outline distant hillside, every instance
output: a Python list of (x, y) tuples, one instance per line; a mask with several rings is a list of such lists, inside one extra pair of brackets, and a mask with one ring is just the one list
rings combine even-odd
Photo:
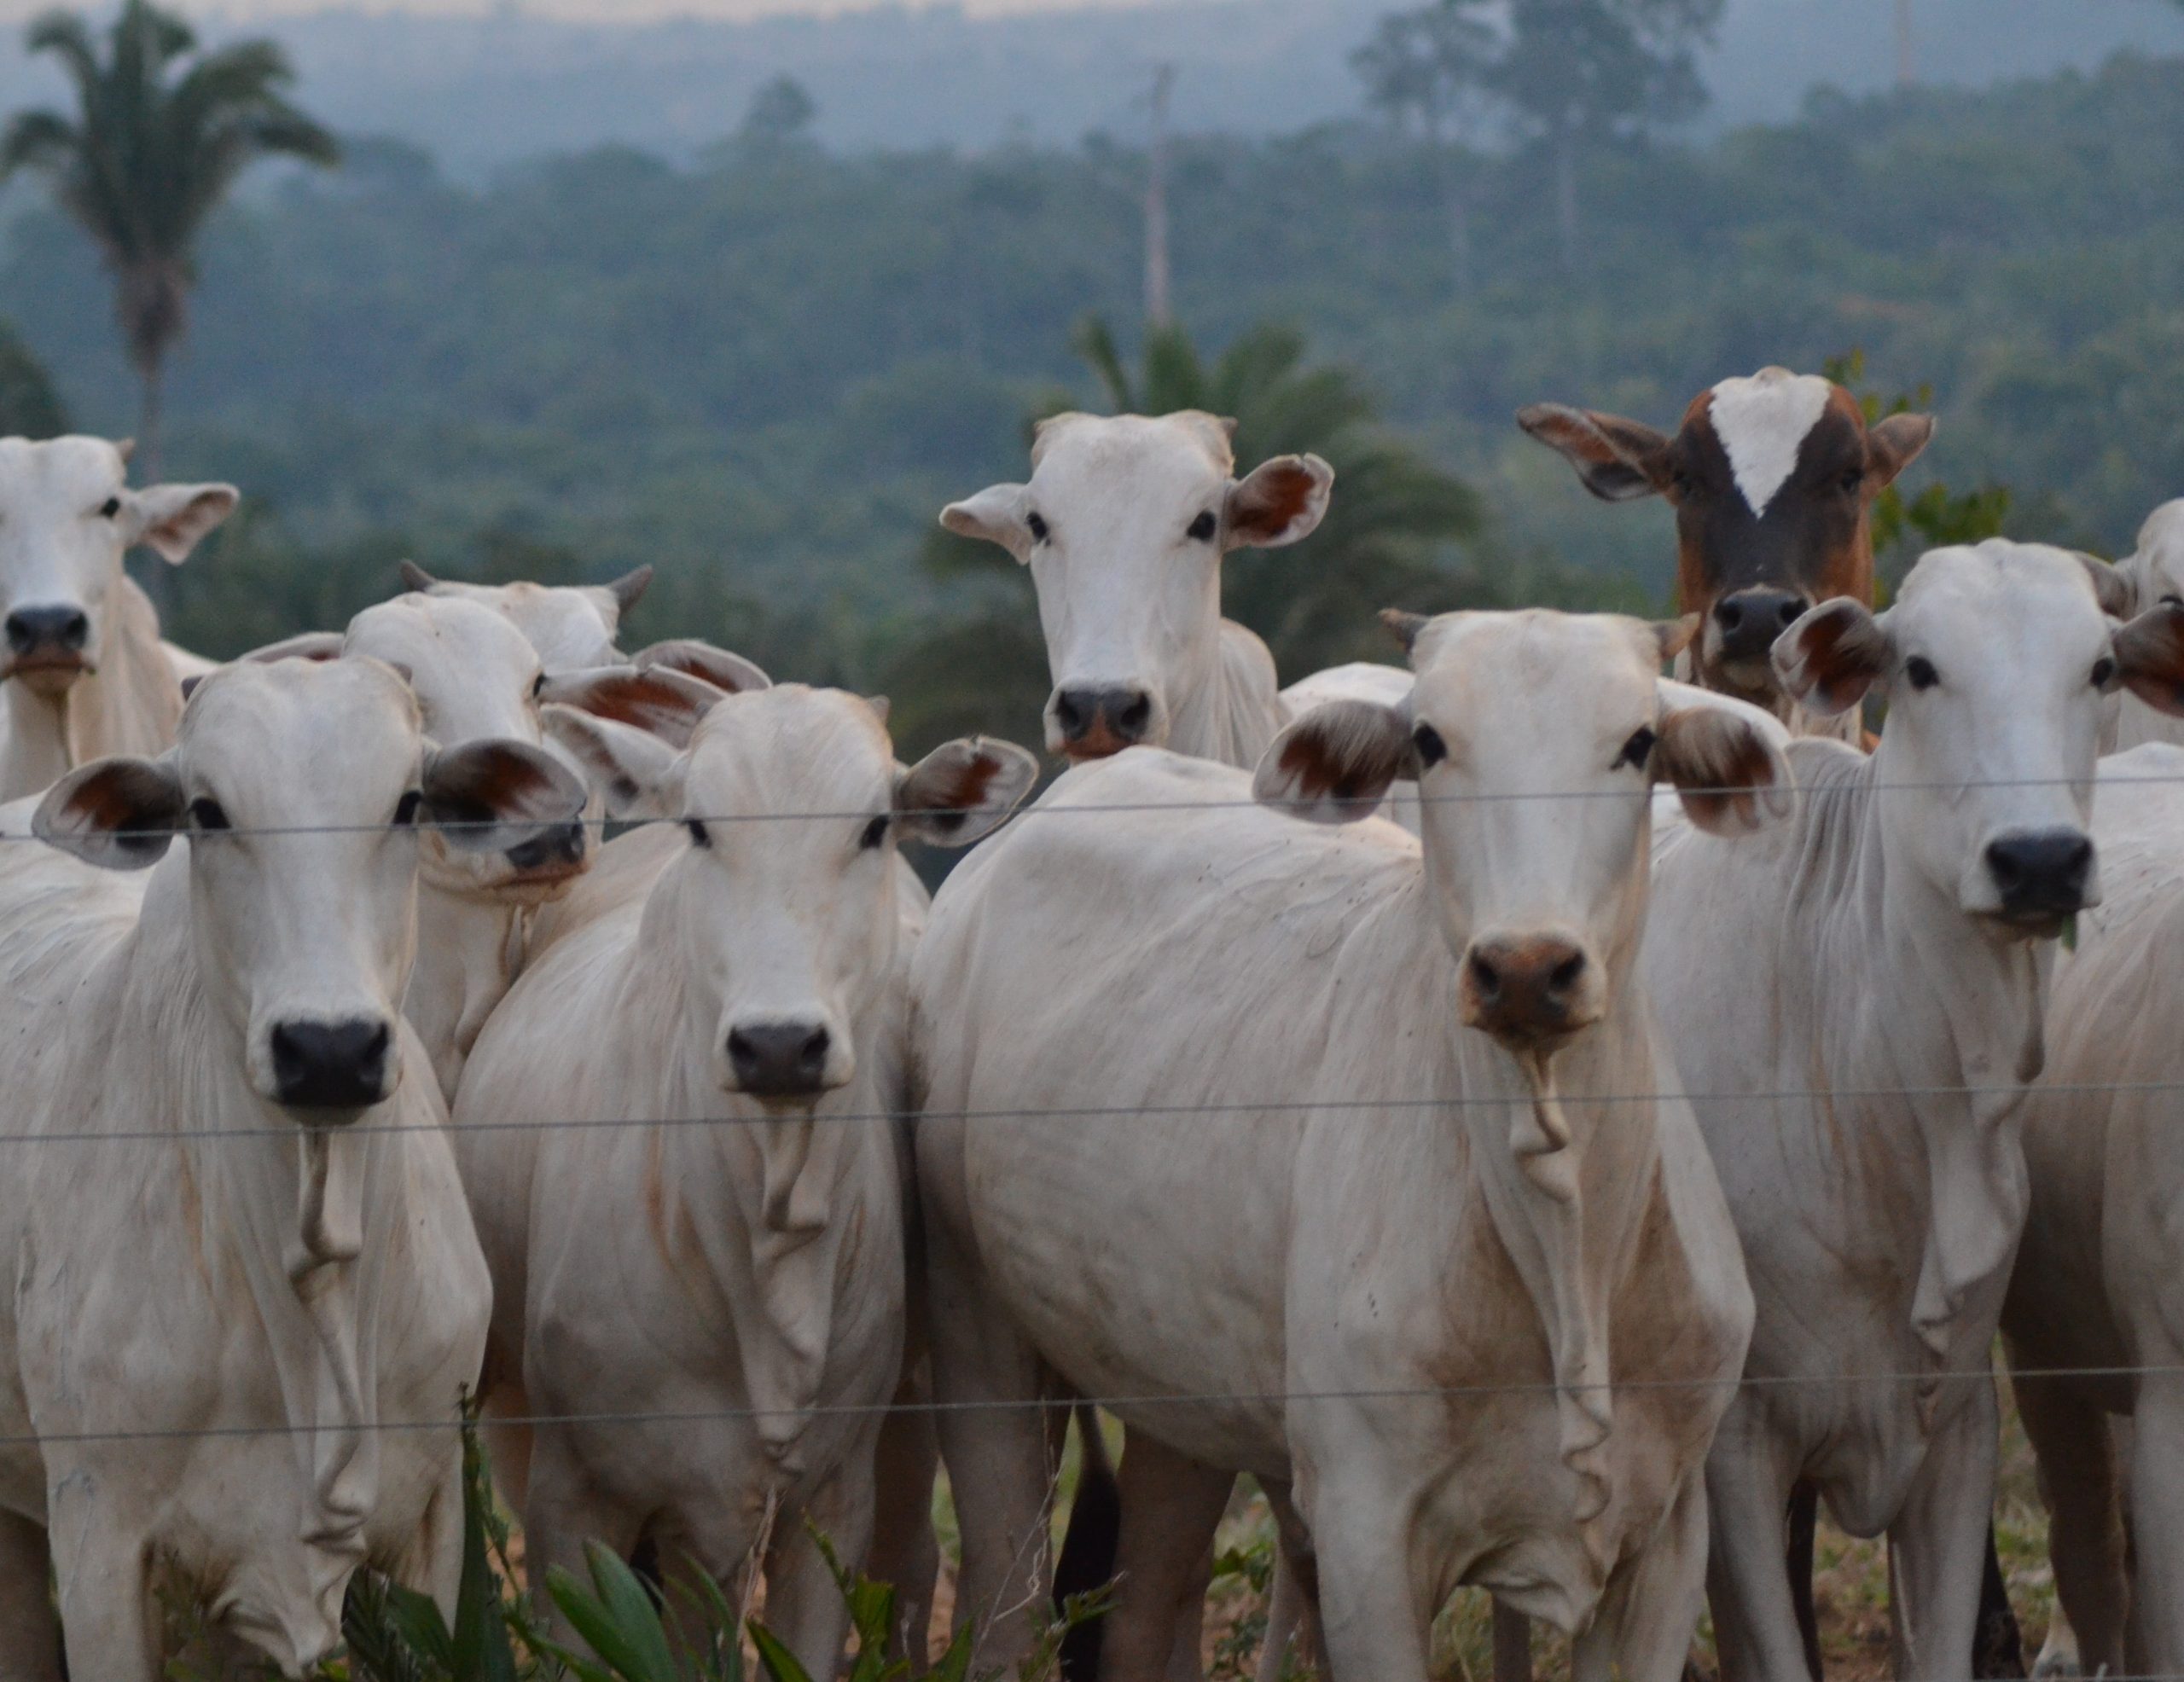
[[(1152, 3), (972, 20), (951, 5), (847, 12), (830, 19), (784, 17), (744, 24), (679, 22), (630, 27), (572, 25), (525, 16), (515, 6), (482, 19), (423, 18), (395, 11), (336, 11), (281, 22), (318, 110), (350, 131), (396, 135), (427, 148), (456, 176), (471, 179), (528, 156), (620, 142), (682, 162), (735, 126), (753, 88), (782, 72), (804, 79), (819, 102), (821, 138), (840, 148), (989, 148), (1025, 142), (1073, 144), (1090, 130), (1134, 138), (1145, 122), (1137, 102), (1155, 61), (1177, 64), (1176, 120), (1184, 130), (1254, 136), (1286, 132), (1356, 113), (1359, 91), (1346, 60), (1388, 0), (1152, 0)], [(2118, 48), (2184, 53), (2184, 9), (2160, 0), (1917, 0), (1919, 68), (1923, 79), (1961, 86), (2095, 65)], [(1893, 77), (1892, 0), (1731, 0), (1727, 28), (1706, 68), (1717, 100), (1707, 127), (1790, 118), (1815, 83), (1871, 92)], [(0, 39), (0, 106), (17, 103), (45, 84), (21, 62), (12, 27)]]

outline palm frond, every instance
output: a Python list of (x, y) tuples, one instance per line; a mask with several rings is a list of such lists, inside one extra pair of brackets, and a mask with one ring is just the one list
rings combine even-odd
[(1172, 322), (1147, 330), (1143, 352), (1145, 368), (1142, 396), (1145, 412), (1156, 415), (1207, 407), (1211, 400), (1204, 367), (1185, 328)]
[(102, 75), (94, 44), (88, 26), (78, 14), (57, 9), (41, 14), (30, 24), (25, 36), (26, 50), (32, 55), (49, 53), (60, 59), (83, 102), (90, 105), (99, 94)]
[(55, 112), (32, 109), (15, 114), (0, 137), (0, 179), (4, 179), (24, 168), (55, 168), (65, 165), (82, 144), (78, 127)]
[(1111, 408), (1117, 413), (1137, 412), (1137, 405), (1130, 375), (1119, 354), (1112, 333), (1104, 319), (1095, 314), (1086, 314), (1075, 323), (1071, 333), (1071, 347), (1101, 383)]

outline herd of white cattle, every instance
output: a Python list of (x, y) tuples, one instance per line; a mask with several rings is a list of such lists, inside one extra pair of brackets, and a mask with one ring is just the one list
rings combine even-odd
[[(1031, 473), (942, 513), (1029, 565), (1053, 670), (1045, 745), (1072, 765), (1033, 805), (1034, 756), (976, 738), (898, 763), (883, 700), (786, 683), (701, 641), (619, 647), (646, 572), (595, 589), (436, 583), (220, 667), (169, 646), (121, 560), (139, 542), (179, 563), (236, 505), (229, 485), (128, 485), (128, 447), (82, 437), (0, 447), (0, 1682), (157, 1682), (177, 1599), (228, 1648), (299, 1675), (336, 1649), (346, 1586), (367, 1565), (452, 1600), (461, 1562), (460, 1400), (479, 1396), (535, 1580), (597, 1542), (731, 1585), (760, 1572), (766, 1620), (816, 1676), (834, 1673), (849, 1632), (813, 1532), (903, 1591), (903, 1644), (922, 1656), (938, 1561), (931, 1494), (944, 1461), (961, 1528), (957, 1606), (985, 1667), (1013, 1665), (1038, 1638), (1061, 1427), (1088, 1399), (1127, 1427), (1097, 1673), (1112, 1682), (1195, 1679), (1211, 1538), (1243, 1472), (1265, 1491), (1281, 1542), (1264, 1677), (1294, 1653), (1336, 1682), (1426, 1682), (1433, 1615), (1460, 1585), (1568, 1633), (1583, 1682), (1675, 1682), (1709, 1603), (1725, 1679), (1807, 1676), (1785, 1513), (1810, 1488), (1851, 1533), (1888, 1536), (1899, 1675), (1969, 1679), (1997, 1463), (1996, 1332), (2040, 1464), (2061, 1606), (2043, 1664), (2140, 1676), (2184, 1672), (2184, 1047), (2164, 989), (2184, 917), (2184, 502), (2158, 511), (2124, 562), (2001, 540), (1929, 553), (1876, 612), (1867, 510), (1931, 432), (1923, 416), (1866, 426), (1839, 387), (1771, 369), (1703, 392), (1676, 434), (1560, 405), (1523, 416), (1604, 497), (1663, 494), (1677, 509), (1681, 621), (1536, 612), (1385, 615), (1409, 665), (1339, 667), (1281, 689), (1266, 646), (1219, 613), (1223, 554), (1308, 536), (1335, 495), (1328, 463), (1288, 455), (1236, 477), (1228, 425), (1210, 415), (1063, 417), (1040, 428)], [(928, 898), (897, 846), (975, 843), (1003, 824)]]

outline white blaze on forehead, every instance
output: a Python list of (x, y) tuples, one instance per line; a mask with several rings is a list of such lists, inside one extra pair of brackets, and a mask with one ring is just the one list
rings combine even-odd
[(1824, 414), (1832, 392), (1829, 381), (1815, 375), (1796, 375), (1781, 368), (1768, 368), (1751, 376), (1724, 380), (1712, 389), (1710, 411), (1714, 430), (1725, 451), (1736, 484), (1756, 515), (1762, 515), (1794, 471), (1803, 442)]

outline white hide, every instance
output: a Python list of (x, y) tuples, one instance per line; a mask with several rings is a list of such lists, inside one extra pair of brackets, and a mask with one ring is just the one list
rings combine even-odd
[[(587, 1538), (626, 1551), (649, 1537), (671, 1570), (687, 1559), (731, 1585), (771, 1517), (766, 1618), (816, 1676), (834, 1673), (846, 1630), (841, 1599), (804, 1531), (808, 1518), (856, 1565), (873, 1530), (873, 1448), (900, 1375), (903, 1331), (903, 1190), (893, 1116), (903, 1111), (903, 972), (897, 834), (967, 842), (1005, 815), (1037, 775), (1031, 756), (1002, 744), (950, 744), (906, 774), (897, 766), (878, 711), (855, 696), (788, 685), (722, 700), (679, 754), (618, 726), (553, 711), (557, 730), (586, 757), (608, 760), (668, 819), (613, 842), (477, 1042), (456, 1108), (455, 1139), (497, 1290), (486, 1391), (494, 1405), (579, 1418), (535, 1430), (524, 1507), (531, 1569), (580, 1565)], [(815, 1087), (794, 1096), (750, 1097), (734, 1058), (736, 1035), (787, 1023), (827, 1030)], [(537, 1132), (520, 1124), (548, 1119), (617, 1124)], [(656, 1424), (585, 1415), (696, 1414)]]
[[(203, 1605), (216, 1631), (298, 1674), (334, 1648), (347, 1580), (367, 1562), (451, 1602), (461, 1561), (457, 1399), (478, 1369), (490, 1296), (430, 1068), (397, 1014), (415, 937), (416, 828), (456, 809), (497, 819), (497, 843), (576, 791), (566, 771), (514, 743), (435, 753), (399, 677), (375, 661), (224, 669), (199, 687), (171, 751), (155, 761), (106, 760), (73, 774), (40, 805), (37, 831), (85, 858), (146, 868), (128, 874), (14, 841), (0, 890), (0, 1061), (15, 1129), (38, 1135), (0, 1186), (0, 1673), (49, 1679), (55, 1641), (47, 1604), (47, 1536), (73, 1676), (158, 1682), (167, 1601)], [(267, 1041), (284, 1024), (375, 1022), (386, 1034), (377, 1101), (360, 1109), (284, 1109)]]
[(1801, 795), (1795, 823), (1734, 848), (1686, 827), (1664, 833), (1656, 849), (1654, 914), (1643, 964), (1738, 1223), (1760, 1309), (1746, 1378), (1718, 1437), (1707, 1473), (1716, 1539), (1710, 1592), (1726, 1674), (1801, 1676), (1805, 1664), (1782, 1560), (1783, 1510), (1793, 1482), (1813, 1479), (1846, 1530), (1891, 1535), (1908, 1675), (1949, 1676), (1970, 1653), (1996, 1453), (1995, 1394), (1984, 1375), (2027, 1196), (2019, 1130), (2025, 1084), (2041, 1068), (2043, 976), (2058, 917), (2014, 926), (2002, 916), (1985, 849), (2013, 834), (2078, 834), (2087, 818), (2102, 694), (2117, 647), (2080, 559), (2057, 550), (1998, 542), (1929, 554), (1879, 618), (1844, 600), (1815, 607), (1775, 645), (1775, 663), (1790, 693), (1824, 710), (1854, 710), (1868, 686), (1888, 694), (1888, 726), (1871, 758), (1828, 741), (1799, 740), (1789, 749)]
[[(2101, 853), (2104, 902), (2079, 919), (2076, 954), (2059, 954), (2048, 1023), (2048, 1066), (2028, 1106), (2024, 1131), (2032, 1198), (2001, 1321), (2013, 1367), (2024, 1373), (2076, 1369), (2077, 1377), (2016, 1378), (2014, 1388), (2052, 1516), (2049, 1546), (2063, 1610), (2076, 1632), (2078, 1673), (2165, 1673), (2184, 1667), (2184, 1331), (2175, 1289), (2184, 1252), (2175, 1215), (2184, 1204), (2184, 1146), (2176, 1099), (2184, 1064), (2169, 981), (2184, 922), (2184, 749), (2156, 742), (2101, 762), (2093, 829)], [(2126, 1505), (2135, 1569), (2128, 1579), (2123, 1543)]]
[[(1192, 410), (1160, 417), (1060, 415), (1038, 427), (1028, 484), (996, 485), (943, 511), (942, 521), (951, 531), (1000, 543), (1031, 568), (1056, 698), (1070, 688), (1124, 688), (1142, 693), (1150, 706), (1143, 744), (1247, 767), (1283, 723), (1271, 657), (1260, 638), (1220, 615), (1221, 558), (1234, 548), (1282, 546), (1308, 536), (1324, 516), (1334, 473), (1316, 455), (1275, 457), (1240, 481), (1234, 478), (1230, 422)], [(1047, 711), (1047, 746), (1056, 754), (1068, 751), (1051, 699)]]
[(636, 604), (650, 581), (653, 569), (646, 566), (605, 586), (549, 586), (526, 581), (498, 585), (483, 585), (436, 579), (413, 562), (404, 562), (402, 576), (412, 590), (438, 598), (471, 601), (505, 618), (531, 641), (548, 670), (558, 672), (623, 664), (624, 658), (616, 648), (622, 617)]
[[(915, 1138), (927, 1223), (941, 1430), (963, 1528), (959, 1617), (990, 1621), (980, 1662), (1008, 1662), (1027, 1638), (1021, 1609), (1038, 1586), (1047, 1451), (1040, 1414), (1015, 1405), (1048, 1392), (1048, 1370), (1117, 1411), (1211, 1529), (1235, 1471), (1250, 1470), (1309, 1522), (1334, 1682), (1424, 1682), (1432, 1614), (1465, 1581), (1577, 1633), (1579, 1678), (1677, 1676), (1697, 1613), (1705, 1548), (1701, 1464), (1749, 1331), (1750, 1301), (1728, 1215), (1693, 1123), (1676, 1090), (1635, 961), (1645, 917), (1651, 781), (1668, 771), (1711, 786), (1787, 776), (1767, 738), (1708, 708), (1676, 710), (1662, 694), (1654, 633), (1633, 620), (1452, 614), (1418, 636), (1416, 691), (1400, 710), (1345, 701), (1292, 726), (1261, 762), (1254, 808), (1242, 774), (1167, 752), (1135, 751), (1066, 774), (1025, 822), (962, 867), (943, 887), (913, 969), (913, 1041), (925, 1087)], [(1574, 942), (1587, 959), (1564, 1041), (1516, 1045), (1465, 1026), (1475, 953), (1534, 938)], [(1423, 765), (1424, 838), (1355, 815)], [(1178, 1585), (1138, 1576), (1121, 1590), (1165, 1607)], [(1705, 809), (1709, 823), (1758, 821), (1749, 801)], [(1467, 798), (1548, 790), (1584, 797), (1565, 802)], [(1141, 1624), (1118, 1610), (1108, 1650)], [(1329, 753), (1349, 771), (1306, 774)]]
[(1710, 413), (1713, 426), (1729, 462), (1735, 484), (1755, 515), (1763, 516), (1776, 494), (1794, 473), (1804, 439), (1827, 409), (1833, 388), (1829, 380), (1815, 375), (1798, 375), (1780, 367), (1769, 367), (1752, 376), (1725, 379), (1712, 387)]
[[(2164, 603), (2184, 601), (2184, 498), (2164, 502), (2147, 517), (2138, 533), (2133, 554), (2116, 562), (2115, 572), (2129, 590), (2115, 605), (2124, 616), (2145, 612)], [(2109, 750), (2119, 751), (2146, 742), (2184, 743), (2184, 723), (2127, 692), (2116, 698), (2116, 720), (2104, 743)]]
[(5, 709), (4, 738), (0, 738), (0, 800), (41, 791), (74, 766), (111, 753), (155, 753), (171, 743), (182, 710), (180, 666), (160, 641), (155, 611), (122, 567), (125, 550), (141, 542), (175, 565), (234, 509), (239, 493), (224, 484), (162, 484), (132, 490), (126, 484), (126, 449), (99, 438), (73, 436), (42, 442), (0, 438), (0, 622), (19, 610), (78, 610), (90, 621), (80, 658), (21, 667), (0, 640), (0, 699)]

